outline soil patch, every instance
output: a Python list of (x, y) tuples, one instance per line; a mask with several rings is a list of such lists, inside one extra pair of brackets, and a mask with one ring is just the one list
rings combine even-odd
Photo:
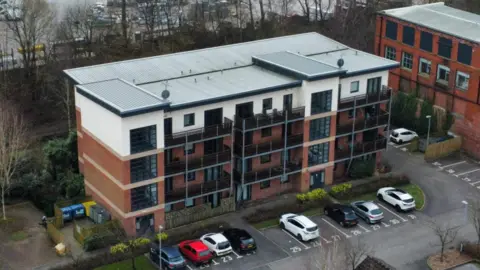
[(445, 252), (443, 258), (443, 263), (440, 259), (441, 255), (440, 254), (436, 254), (429, 257), (427, 261), (428, 264), (432, 270), (446, 270), (456, 266), (462, 265), (464, 264), (472, 261), (472, 257), (469, 256), (464, 253), (460, 253), (460, 252), (455, 250), (453, 251), (449, 251)]

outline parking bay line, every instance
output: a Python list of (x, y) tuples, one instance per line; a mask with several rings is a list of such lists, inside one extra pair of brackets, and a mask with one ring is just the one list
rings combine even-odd
[(462, 164), (467, 162), (465, 161), (461, 161), (459, 162), (458, 162), (451, 164), (443, 166), (439, 166), (439, 170), (440, 168), (441, 170), (448, 167), (457, 165)]
[(399, 218), (403, 221), (406, 222), (407, 220), (395, 213), (384, 206), (380, 204), (378, 204), (378, 205), (392, 214)]
[(237, 257), (237, 259), (239, 259), (243, 257), (244, 256), (242, 256), (238, 254), (232, 249), (232, 253), (236, 255)]
[(321, 218), (321, 219), (332, 227), (336, 230), (343, 234), (346, 238), (349, 238), (352, 237), (341, 230), (339, 229), (335, 226), (323, 218)]
[(480, 171), (480, 168), (479, 168), (469, 171), (461, 173), (455, 175), (453, 176), (458, 176), (456, 177), (463, 175), (478, 171)]
[(193, 268), (188, 265), (187, 263), (186, 265), (189, 270), (193, 270)]
[(478, 181), (476, 182), (470, 183), (470, 185), (474, 186), (476, 184), (480, 183), (480, 181)]
[(368, 230), (368, 229), (364, 227), (359, 224), (356, 225), (363, 229), (366, 233), (370, 232), (370, 230)]
[(305, 244), (293, 236), (288, 232), (286, 230), (282, 229), (283, 233), (284, 232), (293, 239), (302, 245), (305, 249), (309, 249), (310, 247)]

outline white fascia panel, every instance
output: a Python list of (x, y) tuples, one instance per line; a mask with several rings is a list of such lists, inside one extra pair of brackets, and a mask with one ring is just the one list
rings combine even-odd
[(305, 117), (311, 116), (311, 98), (312, 94), (325, 91), (332, 90), (332, 98), (331, 111), (336, 111), (338, 104), (338, 95), (339, 77), (335, 77), (326, 79), (314, 81), (303, 81), (302, 87), (304, 99), (305, 109)]

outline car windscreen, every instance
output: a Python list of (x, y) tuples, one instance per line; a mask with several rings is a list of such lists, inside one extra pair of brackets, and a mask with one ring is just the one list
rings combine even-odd
[(178, 256), (176, 257), (172, 257), (168, 260), (170, 260), (170, 262), (175, 263), (179, 263), (184, 261), (183, 257), (182, 256)]
[(308, 232), (314, 232), (319, 228), (316, 226), (312, 227), (310, 227), (306, 229)]
[(204, 257), (209, 255), (210, 253), (210, 251), (206, 250), (205, 251), (201, 251), (199, 254), (200, 257)]
[(350, 212), (345, 212), (345, 219), (348, 220), (352, 220), (357, 218), (357, 217), (353, 211), (348, 211)]
[(222, 250), (230, 247), (230, 243), (228, 242), (222, 242), (218, 244), (218, 249)]
[(373, 215), (378, 215), (382, 214), (382, 211), (379, 209), (374, 209), (369, 212)]
[(412, 203), (414, 201), (413, 198), (409, 198), (411, 199), (406, 199), (402, 200), (403, 202), (408, 203)]
[(241, 243), (246, 245), (253, 244), (254, 244), (254, 242), (253, 238), (242, 238), (241, 241)]

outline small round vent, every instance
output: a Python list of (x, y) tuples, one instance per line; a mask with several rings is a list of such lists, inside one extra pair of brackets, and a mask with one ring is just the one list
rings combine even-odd
[(337, 62), (338, 67), (341, 68), (342, 68), (344, 64), (344, 61), (341, 57)]
[(163, 90), (165, 91), (162, 91), (161, 95), (163, 99), (168, 99), (170, 95), (170, 92), (167, 90)]

